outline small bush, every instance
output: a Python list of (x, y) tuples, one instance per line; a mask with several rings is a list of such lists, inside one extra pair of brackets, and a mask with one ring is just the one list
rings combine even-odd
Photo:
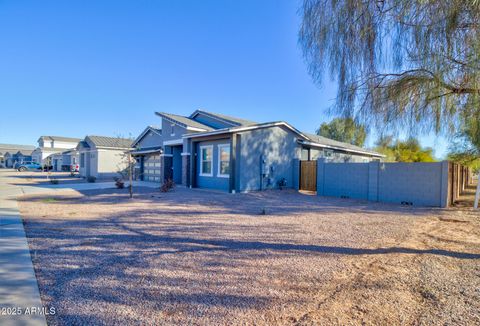
[(55, 179), (50, 179), (50, 183), (55, 184), (59, 184), (59, 180)]
[(173, 180), (171, 179), (166, 179), (160, 189), (161, 192), (167, 192), (171, 190), (175, 187), (175, 184)]
[(87, 177), (87, 182), (91, 183), (95, 183), (96, 181), (96, 177), (92, 176), (88, 176), (90, 177)]
[(119, 189), (124, 189), (125, 185), (124, 181), (122, 179), (118, 178), (114, 178), (115, 182), (115, 186)]
[(287, 187), (287, 180), (284, 178), (280, 179), (277, 183), (277, 184), (280, 190), (282, 190)]

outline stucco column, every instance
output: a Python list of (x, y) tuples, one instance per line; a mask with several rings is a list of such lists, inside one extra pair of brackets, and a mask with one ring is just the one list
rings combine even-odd
[(447, 161), (442, 161), (441, 164), (441, 181), (440, 200), (439, 198), (440, 203), (440, 207), (445, 208), (449, 206), (449, 162)]
[(317, 194), (318, 196), (322, 196), (324, 195), (324, 191), (325, 165), (325, 158), (318, 158), (317, 161)]
[(368, 171), (368, 195), (367, 199), (370, 201), (378, 201), (379, 199), (379, 189), (378, 189), (380, 173), (380, 162), (376, 161), (372, 161), (374, 162), (369, 162)]
[(190, 179), (189, 175), (190, 173), (190, 153), (182, 153), (182, 184), (189, 188), (190, 184)]
[(229, 163), (230, 167), (229, 188), (229, 192), (231, 193), (235, 193), (237, 189), (236, 188), (236, 183), (237, 171), (236, 167), (237, 157), (236, 153), (237, 151), (237, 135), (233, 134), (231, 138), (230, 151), (230, 161)]
[(166, 180), (172, 178), (172, 163), (173, 159), (171, 154), (161, 154), (160, 157), (161, 165), (161, 169), (160, 180), (162, 183)]
[(300, 160), (298, 159), (293, 159), (293, 188), (298, 191), (300, 186)]

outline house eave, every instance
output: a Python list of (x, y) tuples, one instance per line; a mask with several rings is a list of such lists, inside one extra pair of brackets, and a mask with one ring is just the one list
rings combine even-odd
[(366, 156), (382, 158), (386, 156), (378, 153), (374, 153), (366, 151), (357, 150), (351, 149), (335, 146), (328, 145), (317, 143), (318, 142), (304, 141), (300, 140), (299, 142), (300, 144), (313, 147), (330, 149), (337, 150), (344, 152), (351, 153), (366, 155)]

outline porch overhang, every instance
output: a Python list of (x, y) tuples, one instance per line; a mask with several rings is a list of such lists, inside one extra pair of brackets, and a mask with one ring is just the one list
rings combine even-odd
[(149, 154), (160, 153), (164, 152), (163, 151), (162, 147), (156, 147), (152, 148), (149, 148), (132, 150), (130, 153), (134, 156)]

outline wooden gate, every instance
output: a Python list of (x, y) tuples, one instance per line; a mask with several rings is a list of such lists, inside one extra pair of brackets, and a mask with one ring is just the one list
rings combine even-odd
[(317, 161), (300, 161), (300, 190), (315, 191), (317, 190)]

